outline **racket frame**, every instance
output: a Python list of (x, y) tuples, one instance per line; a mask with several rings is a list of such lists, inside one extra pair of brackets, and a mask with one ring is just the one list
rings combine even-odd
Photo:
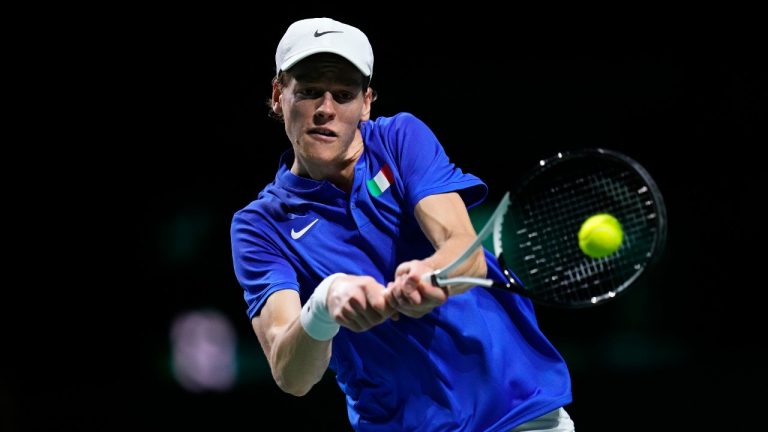
[[(489, 219), (478, 234), (476, 239), (453, 261), (445, 267), (424, 275), (422, 280), (429, 281), (432, 285), (445, 288), (451, 285), (465, 284), (510, 290), (545, 305), (569, 308), (577, 308), (596, 305), (613, 298), (636, 280), (641, 274), (635, 274), (616, 289), (591, 298), (588, 302), (581, 302), (577, 304), (563, 303), (554, 303), (536, 298), (536, 295), (525, 288), (522, 282), (506, 264), (503, 254), (501, 235), (504, 218), (510, 206), (510, 192), (506, 192)], [(540, 166), (525, 178), (531, 178), (534, 172), (548, 169), (562, 160), (586, 154), (598, 155), (619, 160), (631, 167), (643, 180), (655, 200), (659, 219), (657, 240), (646, 267), (658, 261), (659, 257), (665, 246), (666, 234), (666, 211), (663, 199), (655, 183), (648, 173), (639, 163), (619, 152), (598, 148), (593, 148), (570, 153), (559, 153), (550, 159), (539, 161)], [(463, 276), (448, 277), (450, 273), (467, 260), (489, 235), (493, 235), (493, 252), (505, 276), (503, 281), (486, 278)]]

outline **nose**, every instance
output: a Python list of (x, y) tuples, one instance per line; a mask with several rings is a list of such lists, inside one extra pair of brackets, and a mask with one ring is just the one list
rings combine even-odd
[(332, 120), (335, 116), (335, 109), (333, 96), (331, 92), (326, 91), (323, 95), (319, 100), (319, 104), (316, 109), (315, 114), (316, 121), (321, 122), (326, 122)]

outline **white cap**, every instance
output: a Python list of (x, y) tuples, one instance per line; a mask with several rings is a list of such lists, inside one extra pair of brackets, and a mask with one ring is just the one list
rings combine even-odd
[(355, 66), (367, 77), (371, 78), (373, 69), (373, 53), (372, 48), (365, 34), (355, 27), (327, 18), (311, 18), (297, 21), (290, 25), (278, 45), (275, 56), (277, 72), (286, 70), (300, 61), (311, 55), (324, 52), (336, 54), (345, 58)]

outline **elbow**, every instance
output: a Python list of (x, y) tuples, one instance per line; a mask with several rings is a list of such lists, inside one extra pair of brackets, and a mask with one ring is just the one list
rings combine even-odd
[(285, 392), (297, 397), (301, 397), (306, 395), (312, 387), (306, 387), (304, 388), (298, 388), (294, 390), (285, 390)]
[(284, 378), (286, 377), (275, 376), (275, 381), (279, 388), (284, 392), (292, 395), (297, 397), (301, 397), (306, 395), (311, 390), (315, 383), (309, 383), (311, 384), (297, 382), (296, 380), (291, 380)]
[(279, 388), (284, 392), (298, 397), (305, 396), (323, 376), (322, 372), (312, 372), (303, 367), (298, 370), (291, 368), (277, 368), (272, 370), (274, 380)]

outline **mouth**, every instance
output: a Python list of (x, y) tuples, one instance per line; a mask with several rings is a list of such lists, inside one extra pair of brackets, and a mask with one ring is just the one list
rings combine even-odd
[(307, 131), (309, 135), (325, 137), (330, 138), (335, 138), (339, 136), (333, 131), (329, 129), (320, 127), (315, 127), (317, 128), (312, 128)]

